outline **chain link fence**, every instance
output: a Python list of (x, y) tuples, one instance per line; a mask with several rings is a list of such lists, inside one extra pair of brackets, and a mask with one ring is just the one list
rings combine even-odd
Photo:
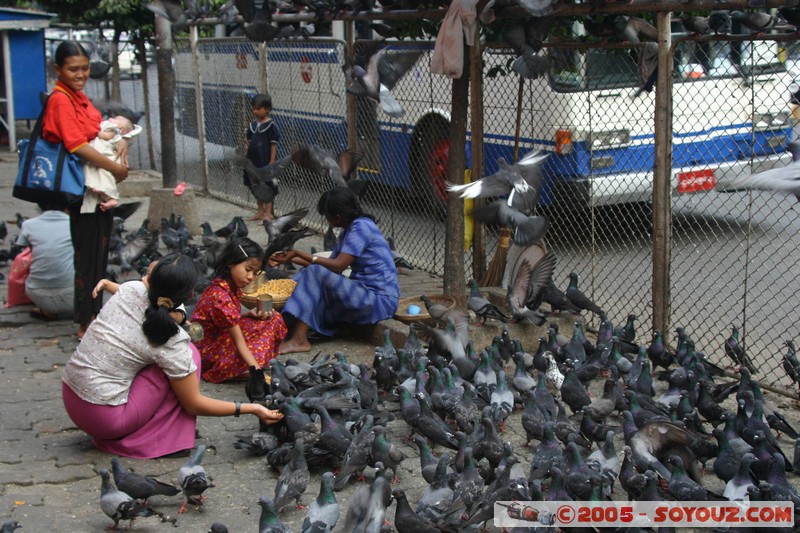
[[(798, 276), (800, 213), (795, 198), (755, 191), (717, 194), (688, 193), (676, 195), (673, 200), (672, 299), (671, 324), (685, 326), (713, 361), (730, 367), (734, 364), (724, 354), (723, 343), (734, 325), (740, 328), (761, 381), (780, 389), (793, 390), (781, 366), (781, 356), (786, 352), (785, 341), (800, 336), (797, 296), (800, 283)], [(673, 100), (675, 141), (674, 166), (690, 166), (715, 177), (717, 190), (730, 189), (731, 181), (760, 171), (772, 164), (784, 165), (792, 160), (784, 149), (789, 141), (796, 138), (796, 109), (791, 96), (797, 89), (791, 68), (799, 53), (797, 43), (778, 36), (686, 40), (675, 45), (676, 72), (699, 72), (713, 80), (712, 97), (699, 101), (692, 88), (697, 82), (690, 75), (674, 83)], [(704, 131), (719, 121), (722, 116), (732, 133), (715, 137), (691, 149), (681, 149), (682, 132)], [(732, 153), (733, 164), (693, 164), (694, 158), (706, 161)], [(689, 181), (676, 183), (676, 190), (693, 184)]]
[[(790, 161), (785, 145), (796, 137), (791, 94), (796, 92), (794, 62), (799, 56), (797, 44), (780, 35), (680, 37), (673, 43), (672, 100), (673, 155), (670, 325), (685, 327), (711, 361), (731, 368), (722, 347), (732, 324), (738, 326), (763, 384), (790, 389), (780, 364), (786, 340), (800, 337), (797, 311), (800, 211), (794, 199), (769, 193), (730, 190), (735, 179)], [(345, 43), (334, 40), (287, 41), (261, 45), (231, 38), (199, 40), (195, 61), (188, 41), (176, 41), (176, 113), (180, 180), (252, 209), (255, 205), (242, 179), (242, 160), (252, 95), (267, 90), (273, 98), (273, 116), (281, 131), (278, 158), (289, 154), (293, 145), (316, 143), (334, 153), (347, 148), (352, 137), (362, 155), (358, 176), (371, 182), (362, 201), (397, 247), (417, 268), (440, 274), (444, 273), (444, 208), (449, 142), (451, 80), (430, 74), (432, 43), (392, 42), (387, 54), (417, 54), (414, 65), (392, 90), (406, 114), (391, 118), (374, 100), (346, 96)], [(538, 148), (553, 152), (544, 167), (546, 178), (540, 213), (549, 216), (548, 244), (559, 257), (554, 282), (563, 289), (570, 271), (580, 274), (580, 288), (604, 308), (614, 323), (621, 323), (630, 312), (637, 315), (641, 342), (648, 342), (653, 311), (652, 194), (654, 155), (655, 93), (641, 90), (651, 72), (644, 59), (653, 53), (652, 45), (581, 43), (563, 38), (543, 48), (552, 65), (547, 75), (521, 83), (510, 68), (515, 54), (501, 46), (485, 46), (483, 60), (484, 175), (495, 173), (501, 158), (508, 162)], [(327, 179), (294, 165), (282, 181), (275, 205), (278, 213), (309, 206), (307, 224), (321, 232), (327, 228), (315, 209), (318, 196), (331, 185)], [(364, 65), (378, 44), (358, 41), (353, 49), (357, 64)], [(484, 246), (489, 261), (497, 248), (499, 228), (487, 227)], [(132, 149), (135, 164), (147, 167), (145, 138)], [(133, 87), (125, 102), (136, 110), (142, 106), (141, 88)], [(473, 257), (468, 240), (465, 249), (466, 272), (471, 273)], [(96, 80), (86, 89), (90, 97), (101, 94), (102, 84)], [(155, 71), (150, 72), (151, 94), (157, 94)], [(356, 123), (348, 136), (348, 116)], [(199, 137), (205, 138), (203, 160)]]

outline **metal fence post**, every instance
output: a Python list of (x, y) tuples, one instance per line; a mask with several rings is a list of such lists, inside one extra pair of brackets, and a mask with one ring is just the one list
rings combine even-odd
[(259, 53), (259, 92), (264, 93), (268, 93), (268, 83), (267, 60), (267, 43), (259, 43), (258, 49)]
[(202, 83), (199, 63), (198, 40), (198, 27), (194, 25), (190, 27), (190, 42), (192, 57), (192, 63), (194, 80), (196, 117), (198, 133), (198, 148), (203, 188), (205, 194), (209, 193), (208, 163), (206, 155), (205, 137), (204, 114)]
[[(358, 133), (357, 106), (356, 97), (350, 93), (346, 93), (346, 107), (347, 137), (348, 147), (352, 149), (358, 148)], [(351, 19), (344, 22), (345, 50), (345, 62), (349, 64), (354, 64), (355, 58), (355, 38), (354, 23)]]
[(654, 124), (655, 149), (653, 198), (653, 328), (666, 333), (669, 324), (670, 294), (671, 218), (672, 120), (672, 64), (671, 41), (671, 13), (657, 13), (658, 47), (658, 75), (656, 85)]

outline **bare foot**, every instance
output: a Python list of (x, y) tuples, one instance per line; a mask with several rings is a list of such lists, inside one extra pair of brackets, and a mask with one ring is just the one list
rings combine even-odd
[(100, 203), (100, 209), (104, 212), (108, 211), (108, 210), (112, 209), (118, 205), (118, 201), (114, 198), (110, 198)]
[(264, 215), (258, 213), (252, 216), (247, 219), (249, 221), (259, 221), (263, 220), (264, 216)]
[(307, 352), (311, 350), (311, 344), (307, 341), (303, 343), (294, 340), (290, 340), (282, 343), (279, 350), (280, 354), (299, 353), (303, 352)]

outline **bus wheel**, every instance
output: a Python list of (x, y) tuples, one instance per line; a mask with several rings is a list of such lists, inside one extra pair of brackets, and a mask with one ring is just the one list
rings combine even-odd
[(428, 160), (428, 173), (430, 181), (431, 191), (436, 199), (442, 202), (447, 202), (447, 192), (446, 188), (447, 182), (450, 145), (448, 139), (439, 139), (434, 144), (430, 152)]
[(446, 185), (449, 157), (449, 142), (448, 138), (449, 124), (447, 120), (438, 116), (429, 116), (420, 121), (414, 133), (410, 150), (410, 158), (409, 165), (414, 195), (421, 201), (421, 205), (432, 206), (438, 211), (444, 212), (447, 196)]

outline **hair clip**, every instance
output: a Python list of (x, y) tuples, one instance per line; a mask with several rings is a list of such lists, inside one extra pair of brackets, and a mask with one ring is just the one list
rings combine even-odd
[(238, 246), (240, 250), (243, 254), (246, 260), (249, 256), (242, 246), (240, 245), (238, 245)]

